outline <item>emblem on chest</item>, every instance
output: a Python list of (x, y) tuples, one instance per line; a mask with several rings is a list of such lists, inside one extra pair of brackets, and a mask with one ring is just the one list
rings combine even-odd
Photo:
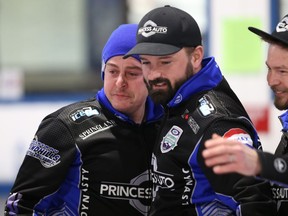
[(160, 148), (162, 153), (166, 153), (174, 149), (177, 145), (178, 141), (180, 138), (183, 132), (183, 130), (179, 127), (174, 125), (163, 138), (163, 140), (161, 142)]

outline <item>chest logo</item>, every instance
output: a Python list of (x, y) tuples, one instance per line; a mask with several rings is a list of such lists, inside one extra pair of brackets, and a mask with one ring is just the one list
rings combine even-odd
[(210, 99), (207, 95), (204, 95), (203, 97), (199, 99), (199, 104), (200, 102), (199, 108), (198, 108), (201, 114), (205, 117), (216, 112), (216, 111)]
[(284, 173), (286, 171), (287, 167), (287, 165), (284, 159), (280, 158), (276, 158), (274, 161), (274, 166), (276, 170), (280, 173)]
[(183, 132), (183, 130), (179, 127), (174, 125), (163, 138), (163, 140), (161, 142), (160, 148), (162, 153), (166, 153), (174, 149), (177, 145), (178, 141), (180, 138)]
[(97, 107), (84, 107), (82, 108), (77, 110), (70, 114), (70, 118), (75, 122), (79, 123), (92, 116), (96, 115), (100, 115), (100, 112)]

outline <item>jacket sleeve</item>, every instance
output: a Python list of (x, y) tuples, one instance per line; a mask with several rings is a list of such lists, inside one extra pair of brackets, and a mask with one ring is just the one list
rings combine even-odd
[(267, 152), (257, 151), (259, 157), (262, 169), (261, 173), (258, 177), (263, 178), (279, 184), (288, 187), (288, 155), (282, 156), (277, 156)]
[[(41, 123), (28, 149), (23, 162), (19, 170), (15, 181), (5, 205), (5, 215), (30, 215), (33, 213), (34, 207), (43, 197), (56, 191), (64, 180), (70, 166), (74, 159), (76, 151), (75, 143), (66, 125), (56, 118), (47, 116)], [(42, 212), (41, 208), (36, 211)]]
[[(212, 169), (205, 165), (204, 160), (202, 156), (202, 152), (204, 149), (204, 143), (206, 140), (211, 138), (213, 133), (217, 133), (222, 136), (227, 136), (227, 134), (233, 138), (244, 140), (250, 136), (252, 138), (253, 135), (248, 132), (249, 130), (243, 125), (237, 122), (225, 121), (220, 121), (213, 124), (209, 128), (206, 132), (200, 144), (199, 151), (197, 156), (200, 166), (208, 180), (212, 186), (215, 192), (225, 195), (230, 196), (238, 203), (237, 211), (239, 211), (241, 216), (269, 216), (276, 215), (276, 203), (273, 201), (272, 196), (271, 186), (269, 182), (265, 180), (258, 179), (254, 177), (248, 177), (240, 175), (235, 173), (219, 175), (215, 174)], [(239, 134), (235, 133), (232, 131), (243, 131)], [(258, 144), (253, 143), (254, 146)]]

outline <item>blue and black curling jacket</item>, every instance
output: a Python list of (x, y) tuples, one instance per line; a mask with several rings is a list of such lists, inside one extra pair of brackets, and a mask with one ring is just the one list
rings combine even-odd
[(97, 94), (96, 98), (89, 100), (75, 103), (62, 108), (44, 118), (39, 127), (30, 145), (5, 206), (5, 215), (49, 215), (90, 216), (141, 215), (147, 215), (151, 200), (151, 180), (149, 173), (150, 167), (152, 146), (155, 141), (157, 121), (162, 117), (162, 108), (153, 105), (149, 97), (146, 103), (146, 121), (140, 125), (135, 123), (126, 116), (113, 109), (102, 89)]
[[(282, 136), (278, 146), (277, 147), (275, 154), (273, 154), (266, 152), (259, 152), (258, 156), (259, 155), (262, 166), (262, 171), (259, 177), (265, 178), (270, 180), (275, 183), (278, 184), (282, 185), (288, 188), (288, 111), (287, 111), (280, 116), (279, 116), (282, 126)], [(288, 196), (286, 196), (286, 197), (288, 201)]]
[(278, 212), (278, 216), (286, 216), (288, 211), (288, 111), (279, 116), (282, 126), (282, 134), (281, 139), (274, 155), (269, 152), (257, 152), (261, 163), (261, 173), (258, 177), (271, 181), (272, 185), (272, 189), (273, 197), (277, 202)]
[(238, 140), (245, 144), (257, 149), (262, 149), (256, 132), (244, 108), (222, 75), (218, 66), (213, 58), (205, 58), (202, 63), (202, 69), (183, 84), (177, 92), (172, 100), (167, 104), (166, 113), (160, 127), (160, 134), (157, 139), (152, 158), (152, 178), (154, 183), (151, 215), (160, 216), (176, 216), (180, 215), (201, 216), (219, 215), (224, 216), (233, 215), (252, 216), (275, 215), (276, 205), (273, 201), (269, 183), (252, 177), (246, 177), (236, 174), (215, 175), (210, 168), (205, 166), (202, 156), (205, 140), (210, 139), (214, 132), (226, 138)]

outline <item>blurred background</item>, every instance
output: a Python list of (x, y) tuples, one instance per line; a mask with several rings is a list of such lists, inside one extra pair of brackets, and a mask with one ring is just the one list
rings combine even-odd
[(266, 82), (266, 69), (265, 62), (267, 45), (260, 41), (258, 37), (247, 30), (247, 26), (253, 26), (271, 32), (280, 19), (287, 13), (288, 1), (282, 0), (186, 0), (77, 0), (0, 0), (0, 143), (0, 212), (3, 212), (3, 206), (21, 163), (28, 147), (40, 122), (46, 115), (67, 104), (93, 96), (102, 86), (102, 81), (100, 77), (101, 63), (101, 51), (110, 33), (119, 25), (123, 23), (138, 23), (142, 17), (151, 9), (169, 4), (184, 10), (189, 13), (197, 20), (203, 35), (203, 41), (206, 56), (214, 55), (224, 74), (250, 114), (262, 140), (264, 150), (274, 152), (280, 138), (281, 125), (277, 117), (281, 113), (273, 107), (273, 99)]

